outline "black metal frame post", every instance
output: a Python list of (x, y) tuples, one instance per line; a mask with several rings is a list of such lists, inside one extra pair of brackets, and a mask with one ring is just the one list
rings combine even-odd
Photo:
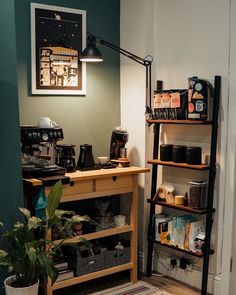
[[(155, 204), (151, 202), (150, 206), (150, 210), (148, 232), (148, 242), (147, 261), (147, 265), (146, 276), (149, 276), (148, 277), (152, 275), (152, 260), (154, 240), (153, 233), (154, 225), (155, 227), (153, 217), (155, 213)], [(155, 124), (154, 127), (154, 133), (153, 154), (153, 159), (158, 158), (159, 146), (160, 128), (160, 124)], [(152, 182), (151, 189), (151, 197), (153, 200), (155, 193), (156, 195), (157, 179), (157, 174), (158, 166), (156, 165), (152, 165), (152, 177), (151, 184)]]
[(206, 219), (205, 242), (204, 258), (203, 265), (202, 280), (201, 295), (206, 295), (207, 293), (208, 276), (209, 262), (210, 249), (211, 233), (213, 221), (213, 207), (214, 191), (214, 187), (216, 172), (216, 156), (217, 148), (216, 150), (217, 145), (218, 123), (219, 103), (220, 99), (221, 85), (221, 76), (215, 76), (214, 89), (214, 94), (213, 117), (212, 122), (211, 141), (210, 164), (209, 179), (208, 190), (207, 211)]

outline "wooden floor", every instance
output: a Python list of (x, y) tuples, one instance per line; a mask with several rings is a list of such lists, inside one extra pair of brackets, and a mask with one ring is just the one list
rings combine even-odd
[(174, 295), (199, 295), (200, 293), (200, 291), (195, 288), (189, 286), (178, 281), (165, 277), (159, 277), (153, 276), (149, 278), (147, 278), (143, 277), (142, 280), (150, 284), (160, 288)]
[[(101, 291), (105, 289), (114, 287), (119, 284), (123, 284), (129, 282), (129, 277), (126, 271), (125, 273), (116, 274), (106, 277), (94, 280), (89, 282), (83, 283), (73, 286), (58, 290), (54, 291), (52, 295), (88, 295), (94, 292)], [(150, 284), (160, 288), (175, 295), (198, 295), (201, 293), (195, 288), (193, 288), (187, 285), (166, 277), (159, 277), (153, 276), (149, 278), (143, 277), (145, 276), (140, 276), (140, 279)]]

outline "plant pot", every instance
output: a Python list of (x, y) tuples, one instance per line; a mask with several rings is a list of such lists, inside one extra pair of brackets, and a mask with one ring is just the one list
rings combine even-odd
[(71, 226), (71, 228), (73, 231), (75, 235), (81, 235), (82, 233), (82, 228), (83, 224), (80, 222), (74, 222)]
[(13, 287), (11, 286), (12, 284), (15, 280), (15, 276), (14, 275), (9, 277), (4, 280), (4, 284), (6, 295), (38, 295), (39, 282), (35, 283), (35, 284), (28, 287), (24, 287), (20, 288)]

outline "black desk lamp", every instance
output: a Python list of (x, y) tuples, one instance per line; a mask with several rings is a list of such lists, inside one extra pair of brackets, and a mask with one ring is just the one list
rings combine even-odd
[[(106, 46), (135, 61), (144, 66), (145, 66), (146, 70), (146, 109), (145, 113), (149, 120), (152, 117), (151, 98), (152, 97), (151, 92), (151, 66), (153, 59), (152, 55), (148, 55), (144, 58), (139, 57), (115, 45), (100, 38), (100, 44)], [(87, 38), (87, 46), (83, 51), (80, 57), (80, 61), (89, 62), (99, 62), (103, 61), (102, 55), (101, 53), (96, 46), (96, 38), (93, 34), (89, 34)]]

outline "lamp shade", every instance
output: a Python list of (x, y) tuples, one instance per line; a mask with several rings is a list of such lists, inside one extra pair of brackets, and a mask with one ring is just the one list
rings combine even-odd
[(80, 61), (87, 62), (99, 62), (103, 61), (102, 55), (98, 48), (96, 46), (96, 37), (93, 35), (89, 35), (87, 39), (87, 46), (83, 51), (80, 57)]

